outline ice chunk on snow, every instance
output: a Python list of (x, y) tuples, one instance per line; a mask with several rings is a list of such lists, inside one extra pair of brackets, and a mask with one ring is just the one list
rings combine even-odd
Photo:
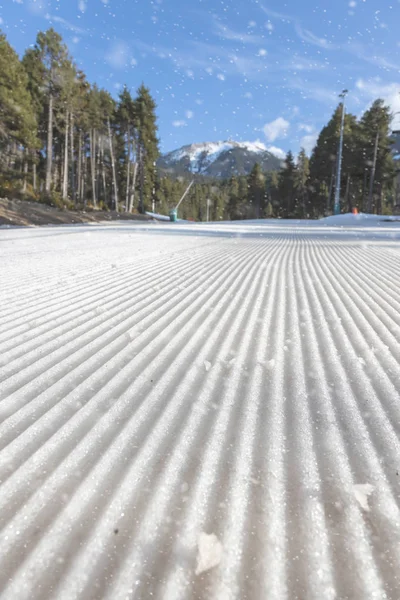
[(208, 534), (201, 532), (198, 539), (198, 548), (197, 565), (195, 573), (198, 575), (211, 569), (218, 566), (221, 561), (223, 548), (221, 543), (215, 534)]
[(368, 504), (368, 496), (374, 491), (374, 487), (370, 484), (357, 484), (353, 486), (355, 498), (363, 509), (369, 513), (370, 508)]

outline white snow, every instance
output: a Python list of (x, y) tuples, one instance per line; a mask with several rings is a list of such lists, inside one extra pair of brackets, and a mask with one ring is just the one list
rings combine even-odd
[(400, 409), (400, 223), (377, 216), (341, 216), (319, 221), (260, 221), (204, 224), (133, 222), (0, 230), (0, 530), (0, 587), (4, 600), (149, 598), (177, 599), (304, 598), (310, 599), (369, 598), (400, 597), (399, 437)]
[(282, 159), (282, 151), (274, 147), (267, 148), (266, 145), (259, 141), (252, 142), (221, 141), (217, 142), (209, 142), (194, 144), (190, 146), (186, 146), (170, 154), (170, 160), (180, 160), (183, 158), (189, 158), (191, 166), (191, 171), (194, 173), (204, 172), (206, 168), (212, 164), (223, 153), (236, 147), (244, 149), (252, 153), (263, 153), (268, 151)]
[(393, 222), (400, 221), (400, 217), (362, 213), (357, 214), (349, 213), (345, 213), (347, 214), (333, 215), (322, 219), (319, 221), (327, 225), (344, 226), (364, 226), (379, 225), (388, 222)]

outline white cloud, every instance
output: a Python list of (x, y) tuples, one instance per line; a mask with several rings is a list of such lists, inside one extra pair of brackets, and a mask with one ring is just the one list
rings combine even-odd
[(350, 8), (355, 8), (357, 4), (355, 0), (350, 0), (349, 5)]
[(43, 15), (46, 11), (48, 9), (48, 5), (47, 0), (30, 0), (28, 4), (28, 9), (32, 14), (39, 15)]
[(278, 158), (283, 160), (286, 156), (286, 154), (283, 150), (278, 147), (272, 146), (267, 146), (266, 149)]
[(106, 56), (106, 60), (110, 66), (116, 69), (122, 69), (127, 66), (130, 61), (130, 51), (129, 47), (126, 43), (122, 41), (116, 42), (110, 47)]
[(310, 155), (313, 149), (316, 144), (318, 136), (317, 132), (313, 133), (311, 133), (304, 136), (300, 139), (300, 147), (304, 148), (305, 151), (307, 155)]
[(79, 0), (78, 4), (78, 8), (83, 14), (86, 10), (87, 6), (86, 0)]
[(135, 67), (135, 65), (136, 67), (138, 63), (136, 59), (132, 57), (130, 61), (131, 66)]
[(336, 47), (325, 38), (319, 37), (312, 32), (303, 28), (300, 23), (296, 23), (295, 30), (300, 39), (305, 42), (318, 47), (325, 49), (333, 49)]
[(0, 16), (0, 25), (3, 24), (3, 20)]
[(172, 125), (175, 127), (182, 127), (187, 126), (187, 125), (186, 121), (182, 120), (176, 120), (172, 122)]
[(222, 81), (225, 81), (225, 76), (223, 74), (219, 73), (217, 76), (218, 79)]
[(300, 131), (304, 131), (307, 133), (311, 133), (314, 131), (314, 127), (310, 125), (302, 123), (299, 123), (298, 126), (298, 130)]
[(278, 117), (278, 118), (264, 125), (263, 130), (266, 137), (268, 141), (272, 142), (278, 139), (286, 136), (289, 128), (290, 127), (290, 123), (282, 117)]
[(257, 44), (262, 43), (263, 39), (261, 36), (240, 32), (235, 31), (215, 20), (214, 24), (215, 30), (217, 35), (224, 40), (241, 42), (244, 44)]
[(197, 105), (201, 105), (203, 104), (203, 100), (199, 99), (196, 99), (195, 101)]
[(185, 114), (187, 119), (192, 119), (194, 115), (194, 112), (191, 110), (187, 110)]
[(259, 56), (266, 56), (267, 54), (267, 50), (266, 50), (263, 48), (261, 48), (258, 53)]
[(253, 98), (253, 96), (251, 92), (247, 92), (244, 94), (244, 98), (251, 99)]
[(74, 44), (78, 44), (80, 40), (80, 38), (76, 36), (75, 35), (72, 39), (72, 43)]
[(77, 26), (63, 18), (56, 15), (52, 15), (47, 13), (44, 18), (49, 21), (51, 23), (55, 23), (59, 24), (66, 29), (82, 35), (86, 33), (84, 29)]

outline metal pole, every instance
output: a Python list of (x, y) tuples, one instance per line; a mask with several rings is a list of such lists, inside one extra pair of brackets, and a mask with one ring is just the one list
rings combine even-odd
[(338, 155), (337, 170), (336, 182), (334, 202), (334, 214), (336, 215), (340, 214), (340, 197), (341, 175), (343, 145), (344, 122), (345, 116), (345, 97), (347, 93), (347, 90), (343, 90), (343, 91), (339, 96), (342, 100), (342, 112), (340, 132), (339, 149)]
[(192, 186), (194, 182), (194, 180), (192, 180), (179, 201), (175, 208), (175, 210), (177, 210), (184, 199)]
[(372, 206), (373, 194), (374, 183), (376, 168), (377, 157), (379, 141), (379, 129), (378, 129), (375, 140), (374, 150), (373, 163), (371, 171), (370, 184), (368, 199), (367, 208), (367, 213), (371, 214), (372, 210)]
[(209, 222), (209, 213), (210, 199), (207, 199), (207, 208), (206, 221)]

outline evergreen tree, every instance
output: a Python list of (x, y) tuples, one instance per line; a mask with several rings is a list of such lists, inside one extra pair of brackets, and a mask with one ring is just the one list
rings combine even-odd
[(294, 216), (296, 204), (296, 167), (292, 153), (290, 150), (285, 157), (284, 166), (280, 173), (278, 190), (281, 203), (279, 212), (280, 212), (279, 216), (283, 218), (290, 218)]
[(155, 194), (156, 178), (156, 162), (159, 155), (155, 109), (156, 105), (150, 93), (149, 89), (142, 84), (138, 90), (135, 104), (137, 119), (137, 146), (138, 168), (140, 196), (140, 212), (144, 212), (151, 207), (152, 199)]
[(46, 192), (50, 192), (52, 181), (53, 149), (53, 141), (54, 111), (60, 98), (61, 91), (69, 78), (69, 68), (70, 62), (67, 49), (63, 42), (61, 36), (52, 28), (45, 32), (39, 32), (34, 50), (36, 55), (40, 62), (40, 66), (35, 73), (41, 77), (41, 84), (44, 89), (44, 101), (47, 105), (47, 132), (46, 155), (46, 182), (45, 186)]
[(365, 112), (361, 120), (361, 153), (364, 160), (364, 166), (367, 173), (368, 191), (366, 206), (367, 212), (377, 211), (378, 213), (382, 213), (382, 196), (384, 191), (392, 187), (395, 172), (395, 168), (392, 156), (392, 142), (390, 136), (390, 130), (391, 116), (389, 108), (385, 106), (383, 100), (379, 99), (372, 104), (370, 109)]
[[(4, 35), (0, 34), (0, 164), (4, 172), (8, 172), (9, 178), (20, 177), (15, 170), (17, 158), (23, 166), (24, 180), (22, 191), (26, 193), (28, 167), (33, 155), (34, 151), (38, 146), (37, 131), (37, 122), (31, 96), (28, 87), (29, 83), (27, 75), (15, 52), (8, 43)], [(21, 189), (20, 182), (12, 186)]]
[(266, 202), (266, 192), (265, 177), (259, 164), (256, 162), (248, 178), (248, 201), (251, 207), (251, 211), (256, 218), (260, 218), (264, 213)]
[(126, 211), (131, 212), (133, 207), (137, 174), (136, 145), (137, 135), (137, 122), (136, 105), (126, 85), (120, 95), (116, 116), (119, 138), (122, 145), (123, 165), (122, 175), (120, 188), (124, 191), (125, 203), (124, 207)]
[(15, 52), (9, 44), (3, 34), (0, 34), (0, 134), (3, 141), (13, 140), (17, 143), (29, 148), (33, 147), (36, 143), (36, 132), (37, 124), (34, 113), (32, 99), (28, 89), (28, 77)]
[(309, 209), (308, 205), (309, 201), (308, 197), (310, 172), (309, 165), (309, 160), (303, 147), (300, 149), (297, 161), (297, 167), (294, 176), (294, 185), (297, 202), (295, 209), (296, 217), (305, 218), (309, 215)]

